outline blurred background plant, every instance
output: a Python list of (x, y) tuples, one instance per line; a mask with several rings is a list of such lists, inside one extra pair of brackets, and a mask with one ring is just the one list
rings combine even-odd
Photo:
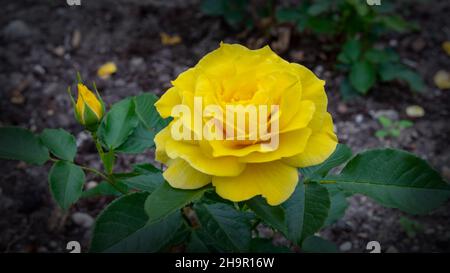
[(382, 129), (378, 130), (375, 134), (378, 138), (383, 139), (389, 137), (399, 137), (402, 131), (403, 130), (407, 128), (411, 127), (414, 125), (412, 121), (406, 120), (402, 120), (396, 121), (384, 116), (380, 116), (378, 119), (379, 123), (382, 125)]
[[(417, 92), (423, 91), (425, 85), (420, 75), (403, 62), (400, 57), (392, 47), (379, 43), (380, 39), (385, 35), (393, 32), (402, 33), (418, 30), (418, 25), (407, 21), (397, 14), (393, 3), (384, 1), (382, 5), (368, 5), (364, 0), (331, 0), (303, 1), (299, 4), (287, 7), (276, 6), (276, 1), (226, 0), (203, 0), (201, 8), (205, 14), (213, 16), (221, 16), (225, 22), (235, 29), (243, 28), (248, 31), (256, 28), (261, 31), (267, 36), (270, 30), (281, 25), (288, 25), (293, 29), (301, 34), (310, 34), (314, 36), (325, 36), (333, 42), (321, 46), (323, 50), (329, 52), (339, 51), (335, 59), (335, 68), (337, 72), (344, 73), (345, 77), (340, 86), (340, 92), (345, 100), (356, 95), (366, 95), (377, 82), (387, 82), (398, 80), (408, 84), (410, 90)], [(272, 44), (273, 49), (280, 52), (289, 45)], [(289, 38), (281, 37), (279, 42), (289, 43)], [(291, 35), (282, 30), (281, 36)]]

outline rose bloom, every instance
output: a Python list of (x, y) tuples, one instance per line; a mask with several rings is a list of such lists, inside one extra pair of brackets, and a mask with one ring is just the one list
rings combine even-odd
[[(299, 179), (298, 169), (322, 163), (333, 153), (337, 144), (337, 138), (333, 130), (332, 116), (327, 112), (327, 98), (324, 88), (325, 82), (319, 79), (307, 68), (299, 64), (287, 62), (274, 53), (268, 46), (257, 50), (251, 50), (238, 44), (221, 44), (219, 48), (203, 57), (196, 66), (180, 74), (161, 98), (154, 104), (163, 119), (171, 116), (175, 119), (155, 136), (156, 152), (156, 160), (168, 165), (163, 175), (172, 187), (183, 189), (196, 189), (212, 183), (218, 195), (232, 201), (243, 201), (258, 195), (265, 197), (269, 205), (277, 205), (288, 199), (294, 191)], [(212, 104), (222, 106), (225, 114), (225, 105), (278, 105), (279, 143), (276, 149), (266, 149), (262, 140), (238, 140), (234, 139), (214, 140), (201, 139), (181, 140), (172, 135), (171, 128), (181, 117), (171, 115), (173, 107), (180, 104), (185, 105), (194, 113), (194, 97), (202, 97), (203, 107)], [(190, 121), (186, 127), (196, 133)], [(204, 122), (214, 117), (203, 116)]]

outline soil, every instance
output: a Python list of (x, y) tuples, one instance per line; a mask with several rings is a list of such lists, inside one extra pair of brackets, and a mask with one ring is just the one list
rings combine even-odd
[[(178, 74), (194, 64), (206, 53), (218, 47), (219, 42), (237, 42), (251, 46), (275, 41), (282, 31), (265, 33), (259, 30), (249, 33), (233, 30), (219, 18), (205, 16), (200, 11), (196, 0), (162, 1), (82, 1), (82, 6), (69, 6), (63, 1), (2, 1), (1, 5), (3, 10), (0, 23), (0, 126), (11, 125), (23, 126), (34, 131), (60, 127), (76, 134), (79, 152), (76, 162), (100, 168), (94, 147), (72, 116), (70, 101), (66, 92), (68, 85), (75, 82), (75, 71), (80, 71), (86, 82), (95, 81), (105, 101), (110, 104), (124, 97), (145, 92), (163, 93)], [(406, 64), (416, 69), (426, 81), (427, 89), (422, 93), (412, 93), (407, 86), (397, 82), (375, 86), (367, 96), (344, 102), (338, 91), (343, 76), (333, 68), (336, 52), (324, 50), (327, 39), (318, 39), (306, 34), (292, 33), (289, 46), (279, 52), (286, 60), (300, 62), (314, 71), (327, 82), (326, 88), (329, 98), (329, 110), (333, 115), (340, 141), (350, 146), (356, 152), (375, 147), (394, 147), (413, 152), (427, 160), (450, 181), (450, 126), (450, 91), (436, 89), (432, 80), (437, 70), (450, 69), (450, 57), (440, 48), (443, 41), (450, 40), (449, 14), (450, 2), (444, 1), (430, 5), (420, 1), (400, 9), (405, 17), (418, 23), (420, 30), (412, 33), (384, 37), (379, 43), (394, 46)], [(0, 184), (0, 252), (66, 252), (66, 243), (73, 240), (81, 242), (83, 252), (89, 245), (91, 221), (111, 199), (107, 198), (91, 198), (80, 201), (66, 213), (57, 208), (48, 191), (47, 174), (50, 166), (39, 167), (2, 160)], [(367, 252), (366, 245), (368, 241), (379, 241), (383, 252), (450, 252), (450, 203), (426, 216), (411, 216), (394, 209), (383, 208), (364, 196), (349, 197), (350, 206), (343, 219), (322, 231), (322, 236), (337, 243), (341, 250), (351, 252)], [(398, 119), (414, 120), (414, 126), (403, 131), (400, 137), (381, 140), (374, 135), (381, 127), (376, 117), (383, 114)], [(106, 81), (95, 76), (98, 67), (108, 61), (116, 62), (119, 71)], [(120, 158), (119, 168), (126, 171), (132, 162), (152, 161), (152, 153)], [(425, 110), (426, 116), (414, 119), (407, 117), (405, 110), (409, 105), (421, 105)], [(182, 42), (174, 46), (162, 45), (160, 38), (160, 32), (181, 36)], [(399, 222), (405, 217), (414, 220), (421, 227), (413, 237)]]

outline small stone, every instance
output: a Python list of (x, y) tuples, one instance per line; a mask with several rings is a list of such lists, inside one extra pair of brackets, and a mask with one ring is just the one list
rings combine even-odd
[(137, 68), (135, 67), (139, 67), (143, 65), (144, 63), (144, 59), (140, 57), (133, 57), (130, 62), (130, 64), (131, 66)]
[(43, 75), (44, 75), (46, 71), (45, 70), (43, 66), (42, 68), (42, 66), (38, 64), (34, 66), (33, 69), (36, 73)]
[(417, 52), (419, 52), (423, 50), (425, 48), (426, 44), (425, 40), (421, 38), (419, 38), (415, 40), (412, 44), (412, 49)]
[(304, 60), (305, 56), (305, 55), (304, 51), (300, 50), (294, 50), (290, 52), (290, 56), (292, 60), (292, 61), (296, 62), (300, 62)]
[(450, 181), (450, 168), (446, 166), (445, 165), (442, 169), (442, 176), (448, 181)]
[(26, 38), (30, 36), (31, 36), (32, 32), (28, 25), (24, 22), (20, 20), (14, 20), (7, 24), (3, 30), (3, 34), (6, 35), (4, 36), (13, 40)]
[(369, 112), (372, 117), (376, 119), (377, 119), (382, 116), (386, 117), (392, 120), (398, 120), (399, 116), (398, 112), (394, 110), (388, 109), (384, 109), (375, 111), (372, 110)]
[(337, 109), (338, 113), (344, 114), (348, 112), (348, 106), (347, 108), (346, 104), (342, 103), (339, 103)]
[(423, 232), (428, 235), (431, 234), (435, 233), (435, 230), (432, 228), (428, 228)]
[(58, 46), (53, 49), (53, 52), (56, 56), (60, 57), (64, 56), (65, 52), (65, 50), (63, 46)]
[(72, 221), (76, 224), (85, 228), (90, 228), (94, 223), (94, 219), (89, 215), (85, 213), (81, 212), (75, 212), (72, 216)]
[(416, 118), (423, 117), (425, 115), (425, 111), (421, 106), (415, 105), (411, 105), (406, 108), (406, 113), (409, 117)]
[(90, 181), (86, 183), (86, 190), (88, 190), (96, 187), (98, 184), (96, 181)]
[(340, 251), (344, 252), (349, 251), (352, 249), (352, 243), (350, 242), (345, 242), (339, 246)]
[(73, 33), (71, 43), (72, 47), (75, 49), (79, 47), (81, 42), (81, 32), (79, 30), (75, 30)]
[(357, 122), (358, 124), (363, 122), (364, 118), (362, 114), (358, 114), (359, 115), (356, 115), (355, 120), (356, 124)]

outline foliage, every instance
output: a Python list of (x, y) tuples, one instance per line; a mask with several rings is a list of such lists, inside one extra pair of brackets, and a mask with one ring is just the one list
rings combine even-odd
[(416, 29), (415, 25), (406, 21), (401, 17), (395, 14), (393, 4), (387, 2), (380, 6), (368, 6), (365, 1), (351, 0), (320, 0), (316, 1), (304, 1), (295, 8), (281, 8), (276, 11), (278, 22), (291, 22), (299, 32), (309, 31), (316, 35), (324, 35), (331, 36), (341, 44), (340, 51), (337, 57), (337, 68), (347, 74), (341, 85), (341, 92), (344, 98), (349, 98), (357, 94), (365, 94), (379, 81), (391, 81), (396, 79), (407, 82), (412, 91), (421, 91), (424, 87), (424, 83), (418, 74), (400, 62), (400, 58), (392, 48), (384, 48), (376, 45), (382, 35), (391, 32), (404, 32)]
[(379, 130), (377, 130), (375, 134), (378, 138), (383, 139), (387, 137), (399, 137), (401, 133), (402, 130), (413, 126), (414, 125), (412, 121), (406, 120), (400, 120), (398, 121), (389, 119), (389, 118), (384, 116), (380, 116), (378, 119), (379, 123), (381, 124), (383, 128)]

